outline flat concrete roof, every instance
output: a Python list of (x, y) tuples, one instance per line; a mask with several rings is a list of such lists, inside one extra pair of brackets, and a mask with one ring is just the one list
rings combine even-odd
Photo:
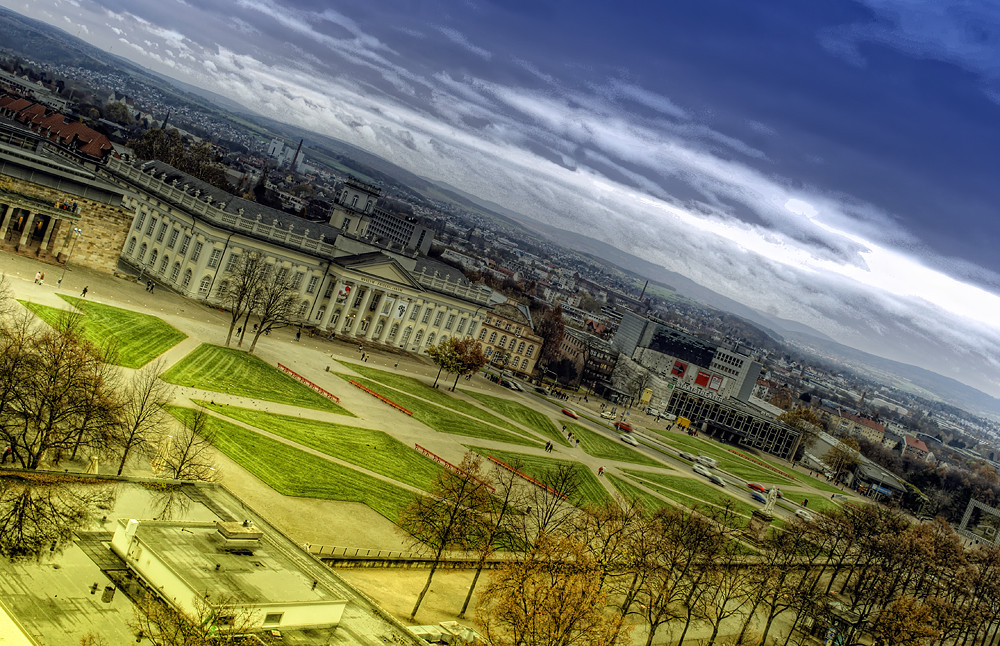
[(214, 523), (148, 521), (139, 523), (136, 536), (142, 543), (193, 590), (210, 594), (212, 598), (230, 598), (233, 602), (263, 606), (290, 603), (317, 603), (343, 601), (343, 596), (333, 593), (322, 581), (326, 568), (317, 563), (294, 559), (266, 531), (252, 550), (231, 551)]

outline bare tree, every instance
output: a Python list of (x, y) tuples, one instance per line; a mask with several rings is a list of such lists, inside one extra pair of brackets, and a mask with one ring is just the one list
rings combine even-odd
[(254, 307), (260, 284), (267, 273), (267, 265), (259, 252), (253, 251), (247, 251), (239, 255), (234, 265), (233, 269), (225, 279), (225, 288), (222, 292), (222, 305), (230, 312), (231, 320), (227, 336), (226, 343), (228, 347), (240, 319), (245, 318), (238, 340), (241, 345), (248, 317)]
[(258, 317), (258, 326), (248, 351), (252, 354), (259, 338), (263, 334), (269, 334), (272, 330), (289, 325), (292, 321), (297, 305), (297, 295), (287, 280), (282, 278), (272, 265), (268, 265), (258, 285), (253, 297), (253, 313)]
[(214, 433), (209, 415), (203, 410), (184, 409), (181, 420), (182, 428), (172, 436), (161, 437), (160, 449), (163, 468), (167, 477), (179, 480), (213, 481), (217, 478), (216, 464), (213, 451), (213, 442)]
[(480, 516), (490, 494), (483, 479), (479, 456), (471, 451), (466, 454), (457, 470), (446, 469), (440, 472), (430, 496), (421, 496), (402, 512), (399, 524), (418, 540), (434, 552), (433, 561), (425, 584), (410, 614), (410, 619), (414, 618), (430, 585), (445, 550), (468, 549), (473, 545), (480, 525)]
[(458, 373), (461, 367), (461, 360), (457, 346), (459, 340), (453, 337), (445, 339), (434, 345), (427, 348), (427, 354), (439, 369), (436, 376), (432, 387), (436, 389), (441, 374), (444, 370), (450, 373)]
[(256, 627), (254, 615), (258, 613), (258, 608), (237, 603), (229, 597), (198, 596), (195, 600), (195, 609), (192, 617), (174, 608), (150, 591), (142, 590), (134, 606), (134, 614), (130, 626), (137, 634), (155, 646), (250, 646), (261, 642), (251, 634)]
[(121, 475), (130, 455), (134, 453), (148, 455), (153, 452), (159, 431), (163, 425), (166, 415), (163, 408), (170, 399), (171, 387), (159, 379), (163, 366), (162, 360), (147, 366), (136, 372), (124, 388), (122, 394), (122, 401), (117, 424), (113, 432), (112, 442), (116, 449), (122, 453), (116, 474)]
[(457, 342), (456, 346), (456, 350), (458, 357), (457, 369), (455, 371), (455, 380), (451, 389), (452, 393), (456, 390), (459, 377), (469, 375), (474, 373), (481, 369), (487, 362), (487, 358), (485, 354), (481, 343), (478, 340), (468, 337)]

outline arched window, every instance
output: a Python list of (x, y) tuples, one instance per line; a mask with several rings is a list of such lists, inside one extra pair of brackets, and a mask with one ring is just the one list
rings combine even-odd
[(316, 320), (322, 320), (323, 316), (324, 316), (326, 311), (326, 307), (325, 306), (321, 306), (318, 310), (316, 316)]
[(402, 337), (400, 341), (401, 346), (406, 344), (412, 332), (412, 327), (407, 327), (404, 331)]
[(179, 275), (181, 264), (180, 266), (180, 262), (175, 262), (171, 271), (170, 277), (171, 281), (176, 282)]
[(132, 237), (129, 241), (126, 252), (126, 254), (130, 256), (133, 254), (136, 244), (136, 238)]
[(524, 352), (525, 346), (525, 344), (522, 340), (519, 345), (517, 351), (519, 354)]
[(300, 304), (298, 312), (298, 317), (300, 318), (305, 317), (308, 309), (309, 303), (307, 300), (303, 300)]
[[(501, 347), (501, 348), (505, 346), (507, 342), (507, 336), (503, 335), (500, 340), (499, 347)], [(492, 343), (492, 338), (491, 341)]]
[(189, 287), (192, 277), (192, 269), (187, 269), (184, 274), (182, 284), (183, 287)]
[(415, 346), (419, 346), (423, 336), (423, 330), (418, 330), (414, 338), (414, 344)]
[(534, 347), (533, 345), (529, 345), (526, 352), (526, 356), (528, 357), (532, 357), (533, 355)]
[(199, 295), (207, 295), (211, 284), (211, 276), (206, 276), (201, 279), (199, 286)]
[(515, 337), (510, 339), (509, 348), (512, 352), (513, 351), (515, 347), (516, 341)]
[(479, 340), (485, 340), (487, 331), (484, 327), (479, 336)]
[(433, 345), (435, 340), (435, 335), (436, 334), (432, 333), (428, 336), (427, 340), (426, 345), (429, 346)]
[(168, 266), (169, 262), (169, 257), (165, 254), (162, 259), (160, 265), (158, 272), (162, 275), (166, 270)]
[(145, 255), (146, 255), (147, 247), (146, 243), (144, 243), (140, 246), (139, 257), (138, 255), (138, 260), (140, 263), (144, 261)]
[(149, 262), (149, 266), (154, 266), (158, 256), (158, 251), (157, 249), (153, 249), (150, 256)]
[(495, 332), (492, 332), (489, 339), (489, 343), (491, 344), (495, 343), (496, 338), (498, 334), (494, 331)]
[(395, 338), (398, 333), (399, 327), (399, 323), (394, 323), (390, 329), (389, 334), (386, 340), (391, 340)]

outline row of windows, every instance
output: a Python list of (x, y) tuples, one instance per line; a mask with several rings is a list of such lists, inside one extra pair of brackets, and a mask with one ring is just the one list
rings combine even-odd
[[(498, 317), (494, 318), (488, 315), (484, 321), (484, 325), (492, 325), (498, 328), (501, 328), (505, 331), (511, 331), (513, 324)], [(515, 326), (514, 334), (518, 336), (522, 335), (523, 329), (521, 326)]]
[[(510, 359), (508, 364), (512, 369), (527, 372), (529, 368), (529, 360), (526, 358), (522, 359), (515, 357)], [(484, 354), (489, 359), (493, 354), (493, 348), (487, 347)]]
[[(515, 337), (511, 337), (508, 343), (508, 337), (504, 334), (497, 344), (497, 331), (492, 331), (487, 342), (500, 348), (506, 348), (513, 351), (519, 340)], [(520, 341), (516, 351), (519, 354), (524, 354), (528, 357), (533, 356), (534, 344), (528, 345), (525, 352), (526, 344), (524, 341)], [(485, 341), (488, 330), (484, 328), (480, 332), (479, 340)]]

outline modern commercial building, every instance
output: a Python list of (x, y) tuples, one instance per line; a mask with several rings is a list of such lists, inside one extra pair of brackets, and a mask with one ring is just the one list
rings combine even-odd
[(730, 348), (698, 338), (660, 322), (626, 311), (612, 342), (619, 351), (658, 377), (690, 386), (693, 391), (702, 393), (711, 398), (734, 398), (744, 402), (750, 399), (762, 366), (739, 348)]

